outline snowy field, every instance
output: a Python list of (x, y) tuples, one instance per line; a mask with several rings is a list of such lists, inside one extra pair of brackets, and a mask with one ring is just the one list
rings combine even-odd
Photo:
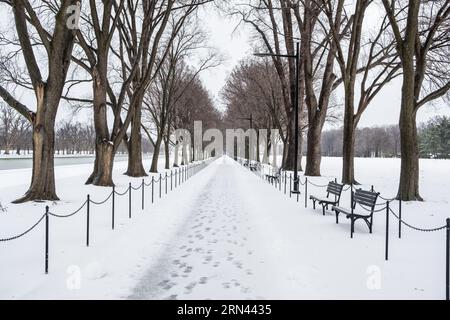
[[(377, 213), (375, 217), (374, 234), (370, 235), (365, 225), (357, 222), (354, 240), (349, 238), (350, 224), (344, 217), (338, 226), (331, 212), (324, 217), (319, 210), (305, 209), (302, 193), (299, 204), (226, 156), (222, 157), (175, 190), (150, 205), (150, 189), (146, 193), (146, 209), (141, 211), (140, 190), (133, 193), (132, 220), (128, 218), (128, 197), (116, 198), (116, 230), (111, 231), (111, 203), (98, 207), (91, 205), (91, 247), (85, 247), (86, 221), (85, 211), (69, 219), (50, 218), (50, 271), (44, 276), (44, 224), (40, 225), (31, 233), (20, 239), (0, 244), (0, 299), (53, 299), (128, 299), (341, 299), (445, 299), (445, 232), (423, 233), (403, 228), (403, 239), (397, 239), (397, 222), (391, 218), (390, 262), (384, 261), (384, 241), (385, 213)], [(426, 201), (422, 203), (403, 203), (403, 217), (407, 222), (425, 228), (443, 225), (449, 214), (450, 160), (421, 160), (421, 193)], [(7, 207), (7, 212), (0, 212), (0, 239), (17, 234), (33, 224), (44, 212), (45, 202), (15, 206), (9, 203), (23, 194), (29, 182), (30, 169), (0, 171), (0, 202)], [(63, 201), (50, 204), (52, 213), (65, 214), (77, 209), (89, 192), (94, 201), (104, 200), (111, 190), (83, 185), (92, 164), (56, 167), (58, 195)], [(395, 196), (400, 163), (398, 159), (356, 159), (356, 178), (368, 189), (372, 185), (386, 197)], [(322, 177), (311, 179), (318, 184), (324, 184), (340, 174), (341, 158), (323, 158)], [(125, 190), (131, 180), (136, 187), (142, 182), (122, 175), (126, 168), (126, 162), (118, 162), (114, 172), (118, 192)], [(324, 190), (309, 186), (308, 194), (323, 195)], [(349, 191), (342, 198), (342, 205), (349, 203)]]

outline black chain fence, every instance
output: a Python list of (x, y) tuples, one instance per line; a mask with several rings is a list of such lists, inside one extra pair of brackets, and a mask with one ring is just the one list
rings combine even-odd
[[(446, 219), (446, 224), (437, 227), (429, 228), (418, 227), (406, 222), (402, 218), (402, 200), (396, 197), (388, 198), (378, 194), (378, 198), (386, 202), (384, 203), (375, 203), (371, 209), (357, 202), (359, 208), (370, 215), (374, 213), (386, 212), (386, 225), (385, 248), (385, 260), (389, 260), (389, 218), (391, 214), (398, 220), (398, 237), (402, 238), (402, 224), (412, 230), (420, 232), (437, 232), (446, 230), (445, 246), (446, 250), (446, 300), (450, 299), (450, 232), (450, 219)], [(308, 205), (308, 185), (320, 188), (328, 188), (328, 184), (321, 184), (312, 182), (310, 177), (306, 177), (302, 184), (300, 177), (295, 180), (290, 172), (288, 176), (286, 171), (278, 170), (276, 174), (263, 174), (260, 164), (257, 171), (253, 170), (258, 176), (275, 186), (275, 189), (284, 190), (285, 195), (289, 189), (291, 198), (293, 193), (297, 193), (297, 203), (299, 199), (300, 190), (293, 190), (293, 186), (297, 182), (304, 187), (304, 195), (305, 209)], [(344, 187), (341, 191), (346, 192), (351, 190), (352, 194), (351, 201), (351, 207), (355, 206), (353, 199), (353, 194), (356, 189), (354, 185), (351, 184)], [(391, 203), (398, 200), (399, 210), (397, 214), (391, 207)], [(236, 161), (241, 164), (246, 162), (239, 158)], [(370, 191), (375, 192), (374, 186), (372, 186)], [(281, 184), (285, 184), (282, 189)], [(336, 178), (333, 182), (337, 182)], [(248, 168), (250, 166), (243, 166)]]
[(175, 186), (178, 187), (190, 178), (209, 165), (209, 164), (217, 158), (211, 158), (188, 165), (179, 167), (170, 171), (170, 175), (166, 172), (164, 178), (161, 174), (157, 180), (153, 175), (147, 184), (143, 178), (141, 183), (138, 187), (134, 187), (130, 182), (128, 188), (122, 192), (117, 192), (114, 185), (112, 191), (103, 201), (93, 201), (88, 194), (87, 198), (79, 208), (71, 213), (66, 214), (52, 213), (47, 205), (44, 214), (29, 228), (17, 235), (3, 238), (0, 238), (0, 243), (9, 242), (23, 237), (33, 231), (39, 224), (45, 220), (45, 273), (48, 274), (49, 249), (49, 217), (60, 218), (69, 218), (75, 216), (86, 208), (86, 246), (90, 246), (90, 204), (101, 206), (112, 200), (111, 211), (112, 231), (115, 227), (115, 210), (116, 196), (122, 197), (128, 195), (129, 216), (131, 219), (132, 205), (132, 191), (142, 190), (141, 198), (142, 210), (144, 210), (145, 204), (145, 186), (150, 187), (152, 203), (154, 202), (155, 183), (159, 183), (159, 195), (161, 198), (161, 181), (166, 181), (165, 193), (168, 194), (167, 182), (170, 176), (171, 182), (171, 186), (170, 190), (173, 190), (173, 178), (176, 177), (176, 182)]

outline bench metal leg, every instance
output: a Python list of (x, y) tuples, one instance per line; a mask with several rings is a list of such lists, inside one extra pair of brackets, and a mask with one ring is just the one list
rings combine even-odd
[(334, 212), (336, 213), (336, 224), (339, 224), (339, 213), (338, 212)]
[(322, 204), (323, 210), (323, 216), (325, 216), (325, 207), (327, 206), (323, 205)]
[(313, 208), (315, 211), (316, 207), (316, 201), (315, 200), (311, 200), (313, 201)]
[(354, 228), (354, 222), (355, 222), (353, 218), (351, 220), (351, 238), (353, 238)]

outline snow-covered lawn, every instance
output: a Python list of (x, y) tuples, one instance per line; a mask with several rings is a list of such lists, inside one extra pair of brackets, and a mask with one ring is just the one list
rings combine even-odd
[[(385, 213), (378, 213), (375, 218), (374, 234), (370, 235), (362, 223), (357, 223), (355, 238), (349, 239), (349, 222), (343, 218), (337, 226), (333, 215), (322, 216), (320, 210), (304, 209), (303, 193), (299, 204), (226, 156), (216, 161), (168, 195), (150, 205), (151, 193), (147, 188), (146, 209), (141, 212), (140, 191), (133, 193), (133, 219), (128, 219), (127, 197), (116, 199), (116, 231), (111, 231), (111, 205), (91, 206), (91, 247), (85, 247), (86, 223), (85, 211), (69, 219), (50, 218), (50, 273), (44, 276), (44, 224), (21, 239), (0, 244), (0, 298), (76, 298), (136, 298), (140, 299), (271, 298), (301, 299), (320, 298), (392, 299), (396, 298), (419, 299), (443, 299), (445, 295), (445, 232), (423, 233), (403, 228), (403, 239), (396, 238), (396, 222), (391, 218), (390, 262), (384, 261), (384, 239)], [(421, 164), (421, 194), (427, 201), (423, 203), (404, 203), (403, 216), (406, 221), (422, 227), (442, 226), (450, 213), (449, 192), (450, 161), (424, 160)], [(0, 239), (19, 233), (43, 215), (45, 204), (11, 205), (10, 201), (22, 195), (28, 183), (30, 170), (8, 170), (0, 172), (0, 202), (8, 208), (6, 213), (0, 212)], [(103, 200), (111, 191), (82, 184), (93, 165), (62, 166), (56, 169), (58, 194), (63, 201), (51, 205), (51, 212), (63, 214), (76, 209), (85, 199), (88, 192), (95, 201)], [(373, 185), (385, 196), (394, 196), (397, 187), (399, 159), (356, 159), (357, 179), (364, 184)], [(341, 163), (339, 158), (325, 158), (322, 163), (324, 178), (313, 178), (314, 183), (322, 184), (339, 175)], [(115, 177), (118, 192), (124, 191), (130, 180), (135, 187), (142, 181), (121, 175), (127, 167), (125, 162), (116, 164)], [(324, 191), (310, 186), (307, 193), (322, 195)], [(344, 205), (349, 202), (348, 191), (341, 200)]]

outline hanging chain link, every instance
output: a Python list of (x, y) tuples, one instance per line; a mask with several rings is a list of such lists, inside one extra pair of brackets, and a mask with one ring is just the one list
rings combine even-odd
[(7, 242), (18, 239), (24, 236), (29, 233), (37, 227), (42, 221), (46, 216), (46, 214), (44, 214), (34, 225), (25, 231), (18, 235), (12, 237), (1, 239), (0, 238), (0, 242)]

